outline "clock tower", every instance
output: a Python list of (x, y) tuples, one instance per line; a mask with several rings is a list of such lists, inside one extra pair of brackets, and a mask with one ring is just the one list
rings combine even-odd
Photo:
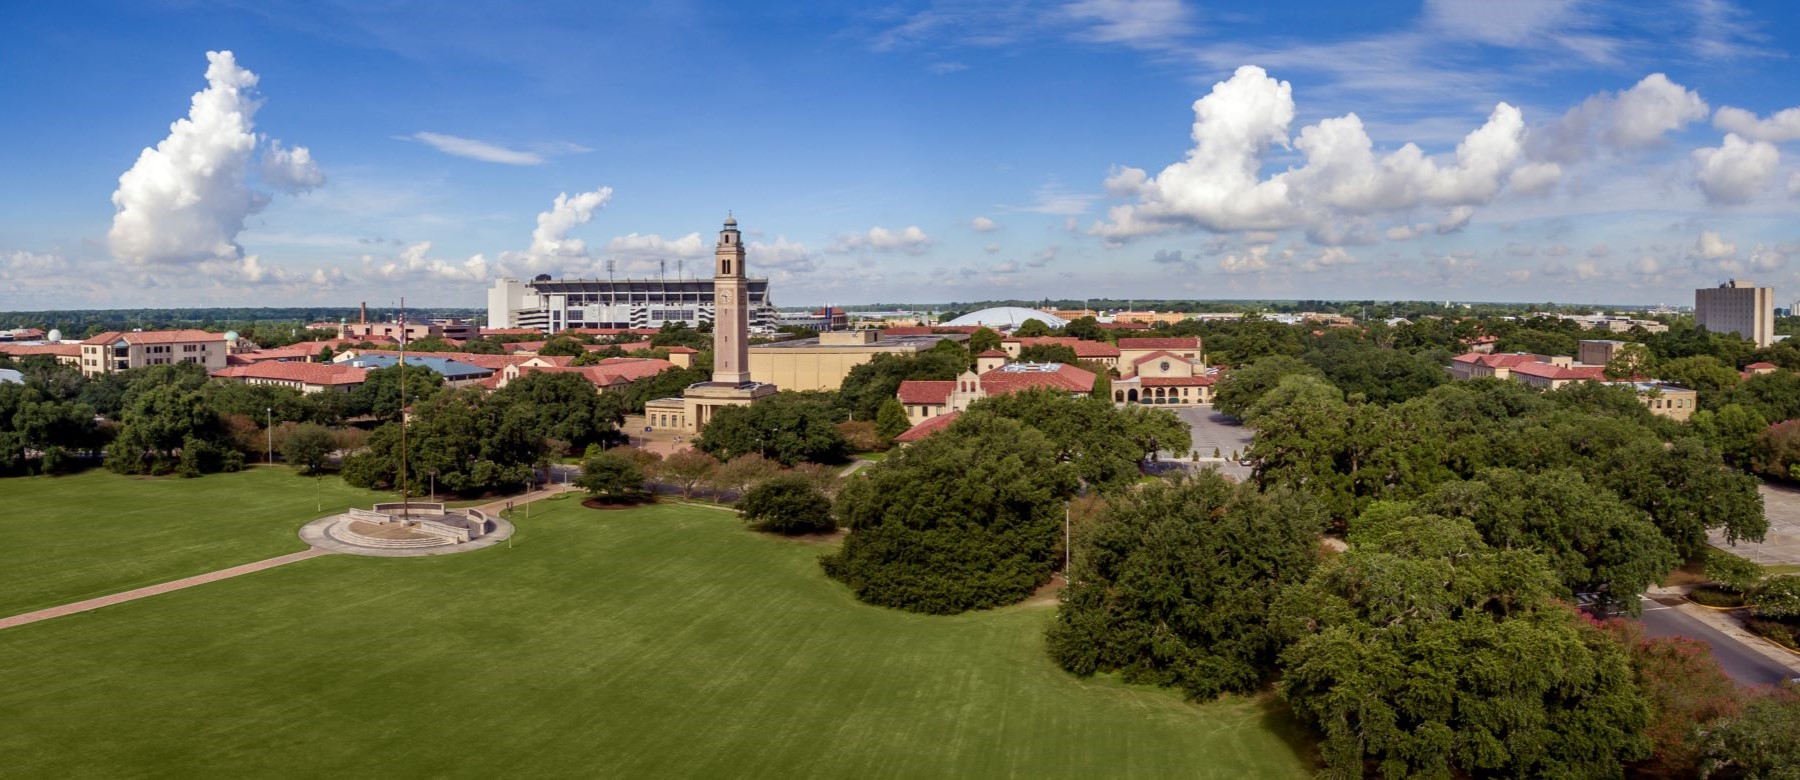
[(748, 281), (745, 269), (745, 251), (735, 218), (728, 214), (719, 236), (715, 251), (714, 304), (714, 363), (713, 384), (743, 385), (751, 382), (748, 347)]

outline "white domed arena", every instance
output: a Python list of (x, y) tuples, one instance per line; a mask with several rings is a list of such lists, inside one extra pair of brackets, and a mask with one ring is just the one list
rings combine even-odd
[(982, 326), (999, 329), (1010, 329), (1018, 327), (1028, 320), (1037, 320), (1052, 328), (1060, 328), (1069, 324), (1066, 320), (1041, 311), (1019, 307), (993, 307), (969, 313), (942, 324), (948, 326)]

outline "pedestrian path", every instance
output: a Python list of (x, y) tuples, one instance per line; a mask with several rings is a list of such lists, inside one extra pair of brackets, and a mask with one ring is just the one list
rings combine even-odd
[(168, 582), (8, 617), (0, 618), (0, 630), (87, 611), (252, 573), (332, 553), (318, 548), (303, 551)]

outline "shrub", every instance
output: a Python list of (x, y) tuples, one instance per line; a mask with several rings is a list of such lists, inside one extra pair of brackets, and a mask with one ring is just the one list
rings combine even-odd
[(768, 480), (752, 488), (738, 504), (742, 516), (754, 530), (787, 535), (796, 535), (833, 532), (837, 526), (832, 517), (830, 501), (804, 476), (785, 474)]
[(1748, 601), (1754, 609), (1758, 617), (1789, 621), (1800, 619), (1800, 575), (1786, 575), (1769, 578), (1756, 587), (1749, 595)]
[(1793, 650), (1800, 650), (1800, 626), (1776, 620), (1754, 617), (1745, 619), (1745, 626), (1753, 632), (1776, 643)]
[(1743, 607), (1746, 601), (1741, 593), (1715, 586), (1702, 586), (1695, 589), (1687, 595), (1690, 600), (1708, 607), (1727, 608)]

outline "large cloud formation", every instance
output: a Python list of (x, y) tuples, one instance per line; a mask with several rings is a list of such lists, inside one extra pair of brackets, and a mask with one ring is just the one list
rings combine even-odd
[[(1288, 137), (1296, 112), (1289, 83), (1272, 78), (1260, 67), (1244, 66), (1194, 104), (1193, 147), (1185, 160), (1171, 165), (1154, 177), (1137, 168), (1117, 168), (1105, 183), (1111, 194), (1136, 197), (1136, 202), (1114, 207), (1090, 232), (1114, 241), (1192, 226), (1214, 231), (1271, 230), (1323, 225), (1335, 217), (1406, 211), (1422, 206), (1465, 207), (1488, 202), (1507, 185), (1509, 176), (1524, 169), (1531, 188), (1542, 188), (1555, 172), (1521, 167), (1525, 124), (1518, 108), (1499, 103), (1483, 126), (1468, 134), (1455, 150), (1453, 161), (1441, 164), (1410, 143), (1379, 158), (1359, 116), (1350, 114), (1303, 128), (1295, 140)], [(1263, 179), (1261, 171), (1269, 147), (1291, 145), (1304, 154), (1305, 164)]]
[(172, 123), (169, 135), (154, 147), (144, 149), (133, 166), (122, 175), (112, 198), (116, 211), (108, 238), (112, 255), (129, 264), (139, 266), (230, 262), (258, 282), (270, 277), (269, 270), (243, 261), (243, 251), (236, 241), (247, 217), (267, 206), (269, 195), (251, 188), (247, 179), (259, 145), (263, 147), (261, 174), (268, 183), (289, 192), (301, 192), (324, 184), (324, 178), (305, 146), (283, 147), (277, 142), (266, 142), (254, 132), (254, 117), (261, 104), (252, 93), (259, 77), (238, 65), (230, 51), (207, 52), (206, 88), (193, 95), (189, 115)]
[(578, 274), (592, 272), (592, 258), (584, 240), (568, 237), (575, 228), (592, 220), (595, 213), (611, 200), (613, 189), (602, 186), (593, 191), (571, 194), (559, 192), (550, 210), (538, 213), (530, 247), (522, 252), (506, 252), (501, 255), (502, 270), (507, 273), (526, 274), (550, 271), (567, 274)]

